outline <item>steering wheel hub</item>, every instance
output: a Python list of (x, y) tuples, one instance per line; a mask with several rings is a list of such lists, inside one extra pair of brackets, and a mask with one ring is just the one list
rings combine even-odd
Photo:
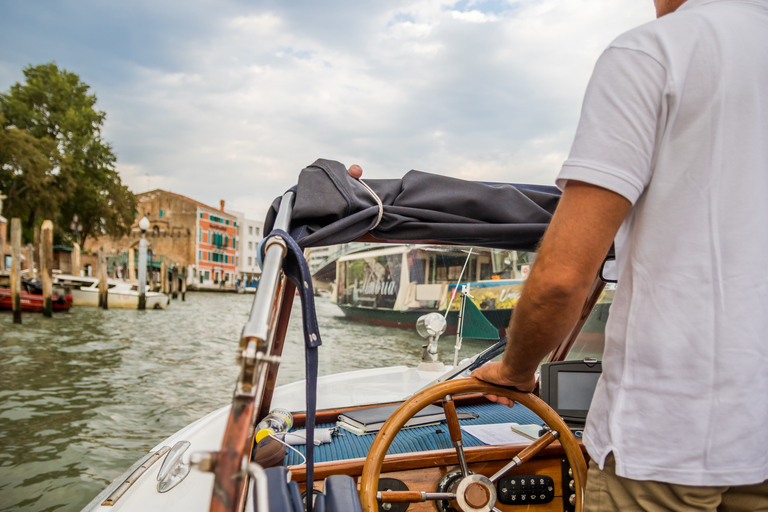
[(459, 505), (460, 509), (466, 512), (488, 512), (492, 511), (496, 503), (497, 496), (494, 484), (490, 479), (482, 475), (475, 474), (461, 480), (456, 490), (456, 500)]

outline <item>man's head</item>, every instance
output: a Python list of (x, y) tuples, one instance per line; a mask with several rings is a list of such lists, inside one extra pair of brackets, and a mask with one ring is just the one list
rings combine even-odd
[(659, 18), (676, 10), (687, 0), (654, 0), (657, 16)]

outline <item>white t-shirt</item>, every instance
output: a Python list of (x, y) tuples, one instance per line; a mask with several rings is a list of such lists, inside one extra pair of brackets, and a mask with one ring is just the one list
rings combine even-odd
[(584, 441), (591, 456), (602, 466), (607, 455), (613, 451), (620, 477), (692, 485), (730, 485), (756, 483), (768, 479), (768, 191), (768, 0), (689, 0), (673, 13), (621, 35), (600, 57), (589, 86), (572, 150), (557, 180), (561, 189), (569, 178), (599, 185), (625, 196), (633, 205), (615, 240), (619, 281), (606, 332), (603, 372), (591, 406)]

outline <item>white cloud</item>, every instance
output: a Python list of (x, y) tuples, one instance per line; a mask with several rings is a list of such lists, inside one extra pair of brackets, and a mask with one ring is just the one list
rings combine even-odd
[[(100, 62), (72, 59), (66, 67), (84, 77), (100, 77), (88, 82), (99, 97), (98, 107), (108, 113), (104, 134), (118, 152), (120, 175), (135, 192), (144, 191), (147, 174), (153, 188), (167, 188), (212, 205), (224, 198), (231, 207), (259, 219), (272, 199), (294, 183), (300, 169), (320, 156), (363, 165), (369, 177), (393, 177), (413, 168), (479, 180), (551, 183), (566, 155), (576, 125), (582, 95), (593, 65), (603, 47), (623, 30), (652, 19), (652, 0), (523, 0), (516, 3), (443, 0), (421, 0), (393, 3), (340, 1), (323, 5), (257, 2), (253, 7), (223, 2), (189, 14), (188, 26), (170, 26), (161, 43), (138, 54), (129, 46), (111, 54), (105, 49)], [(0, 83), (10, 84), (11, 61), (29, 56), (12, 56), (8, 45), (0, 45)], [(106, 66), (121, 70), (119, 79), (96, 72)], [(33, 62), (51, 61), (42, 47)], [(76, 41), (59, 40), (64, 49)]]

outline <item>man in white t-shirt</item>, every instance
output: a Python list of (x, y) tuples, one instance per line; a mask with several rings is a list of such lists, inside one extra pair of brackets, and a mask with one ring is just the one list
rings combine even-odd
[(537, 365), (569, 332), (578, 317), (591, 282), (610, 247), (615, 242), (619, 280), (607, 327), (602, 374), (590, 409), (584, 441), (591, 457), (586, 496), (586, 510), (768, 510), (768, 448), (764, 434), (768, 420), (768, 247), (768, 49), (768, 0), (655, 0), (658, 19), (621, 35), (600, 56), (587, 91), (573, 148), (556, 181), (564, 191), (510, 325), (504, 359), (473, 372), (476, 378), (529, 391), (534, 388)]

